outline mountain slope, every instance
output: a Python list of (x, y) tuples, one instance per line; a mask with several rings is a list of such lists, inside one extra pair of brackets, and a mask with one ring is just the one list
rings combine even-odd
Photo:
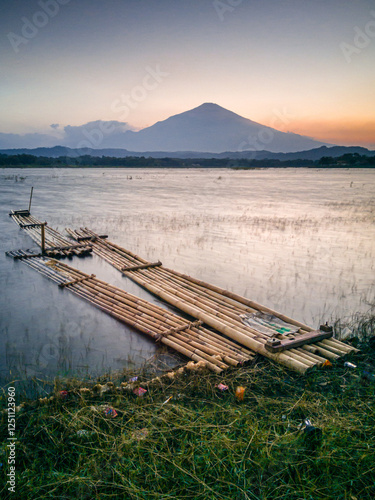
[(198, 107), (180, 114), (175, 115), (137, 132), (129, 131), (124, 134), (124, 142), (123, 147), (135, 151), (208, 151), (214, 153), (220, 153), (226, 151), (242, 151), (249, 150), (254, 151), (267, 150), (273, 152), (293, 152), (320, 147), (323, 143), (297, 134), (281, 132), (252, 121), (212, 103), (205, 103)]

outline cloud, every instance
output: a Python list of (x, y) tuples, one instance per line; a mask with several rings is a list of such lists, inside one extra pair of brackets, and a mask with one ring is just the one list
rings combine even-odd
[(108, 121), (96, 120), (80, 126), (68, 126), (64, 127), (64, 141), (63, 145), (73, 148), (125, 148), (125, 133), (136, 129), (127, 123), (116, 121)]
[(60, 145), (75, 148), (91, 148), (95, 149), (108, 148), (125, 148), (125, 136), (127, 132), (137, 130), (128, 123), (116, 121), (108, 121), (96, 120), (80, 126), (65, 126), (62, 131), (59, 124), (51, 124), (50, 127), (54, 132), (50, 134), (33, 133), (25, 134), (0, 133), (0, 149), (4, 149), (25, 148), (30, 149), (42, 147), (52, 147)]

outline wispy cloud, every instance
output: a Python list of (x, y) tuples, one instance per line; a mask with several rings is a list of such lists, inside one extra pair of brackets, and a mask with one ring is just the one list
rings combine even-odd
[(113, 148), (124, 147), (124, 134), (129, 130), (133, 131), (136, 129), (126, 122), (96, 120), (80, 126), (69, 126), (64, 127), (64, 138), (62, 144), (69, 147), (82, 149), (83, 148)]
[(116, 121), (108, 121), (96, 120), (83, 125), (77, 126), (69, 125), (60, 130), (60, 124), (51, 124), (49, 127), (53, 129), (53, 133), (32, 133), (24, 134), (0, 133), (0, 149), (27, 148), (50, 147), (60, 145), (75, 148), (119, 148), (124, 147), (124, 136), (127, 131), (133, 131), (136, 129), (127, 123)]

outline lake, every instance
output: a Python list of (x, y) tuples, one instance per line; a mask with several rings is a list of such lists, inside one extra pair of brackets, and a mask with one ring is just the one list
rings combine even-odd
[[(363, 169), (272, 169), (266, 170), (190, 169), (0, 169), (1, 246), (0, 261), (1, 290), (0, 295), (0, 381), (3, 385), (9, 379), (31, 377), (42, 378), (67, 375), (90, 376), (127, 367), (138, 367), (158, 351), (153, 342), (64, 290), (21, 263), (5, 256), (6, 250), (35, 248), (35, 244), (8, 216), (9, 211), (28, 208), (30, 189), (34, 187), (32, 210), (34, 216), (64, 233), (64, 228), (85, 226), (109, 235), (109, 239), (151, 261), (160, 260), (168, 267), (220, 286), (273, 308), (314, 327), (324, 322), (350, 318), (357, 313), (368, 313), (375, 304), (375, 171)], [(74, 258), (69, 264), (155, 303), (160, 302), (96, 256), (84, 259)]]

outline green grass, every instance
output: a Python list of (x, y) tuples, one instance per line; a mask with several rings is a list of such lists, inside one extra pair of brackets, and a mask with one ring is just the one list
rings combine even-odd
[[(220, 376), (207, 372), (184, 372), (172, 380), (166, 376), (149, 385), (147, 394), (140, 399), (130, 391), (119, 388), (121, 379), (101, 395), (98, 387), (82, 394), (79, 381), (55, 382), (55, 397), (46, 401), (28, 401), (16, 417), (17, 453), (16, 494), (8, 494), (5, 483), (7, 470), (6, 441), (8, 434), (6, 414), (2, 413), (0, 458), (2, 475), (1, 498), (34, 499), (187, 499), (238, 500), (242, 499), (303, 500), (311, 499), (362, 500), (375, 498), (375, 382), (361, 378), (361, 368), (375, 372), (375, 351), (368, 342), (362, 341), (362, 351), (349, 359), (358, 365), (357, 371), (344, 367), (341, 360), (330, 369), (314, 371), (303, 377), (261, 359), (251, 366), (232, 370)], [(323, 432), (321, 441), (310, 440), (300, 426), (306, 417)], [(244, 402), (238, 402), (234, 395), (236, 386), (246, 387)], [(115, 418), (106, 417), (103, 410), (108, 405), (113, 406), (119, 415)], [(227, 384), (230, 390), (222, 394), (214, 387), (220, 382)], [(59, 390), (69, 390), (67, 399), (59, 397)], [(6, 404), (5, 393), (0, 400), (3, 409)], [(78, 434), (81, 430), (89, 431), (84, 436)], [(163, 404), (172, 395), (171, 401)]]

